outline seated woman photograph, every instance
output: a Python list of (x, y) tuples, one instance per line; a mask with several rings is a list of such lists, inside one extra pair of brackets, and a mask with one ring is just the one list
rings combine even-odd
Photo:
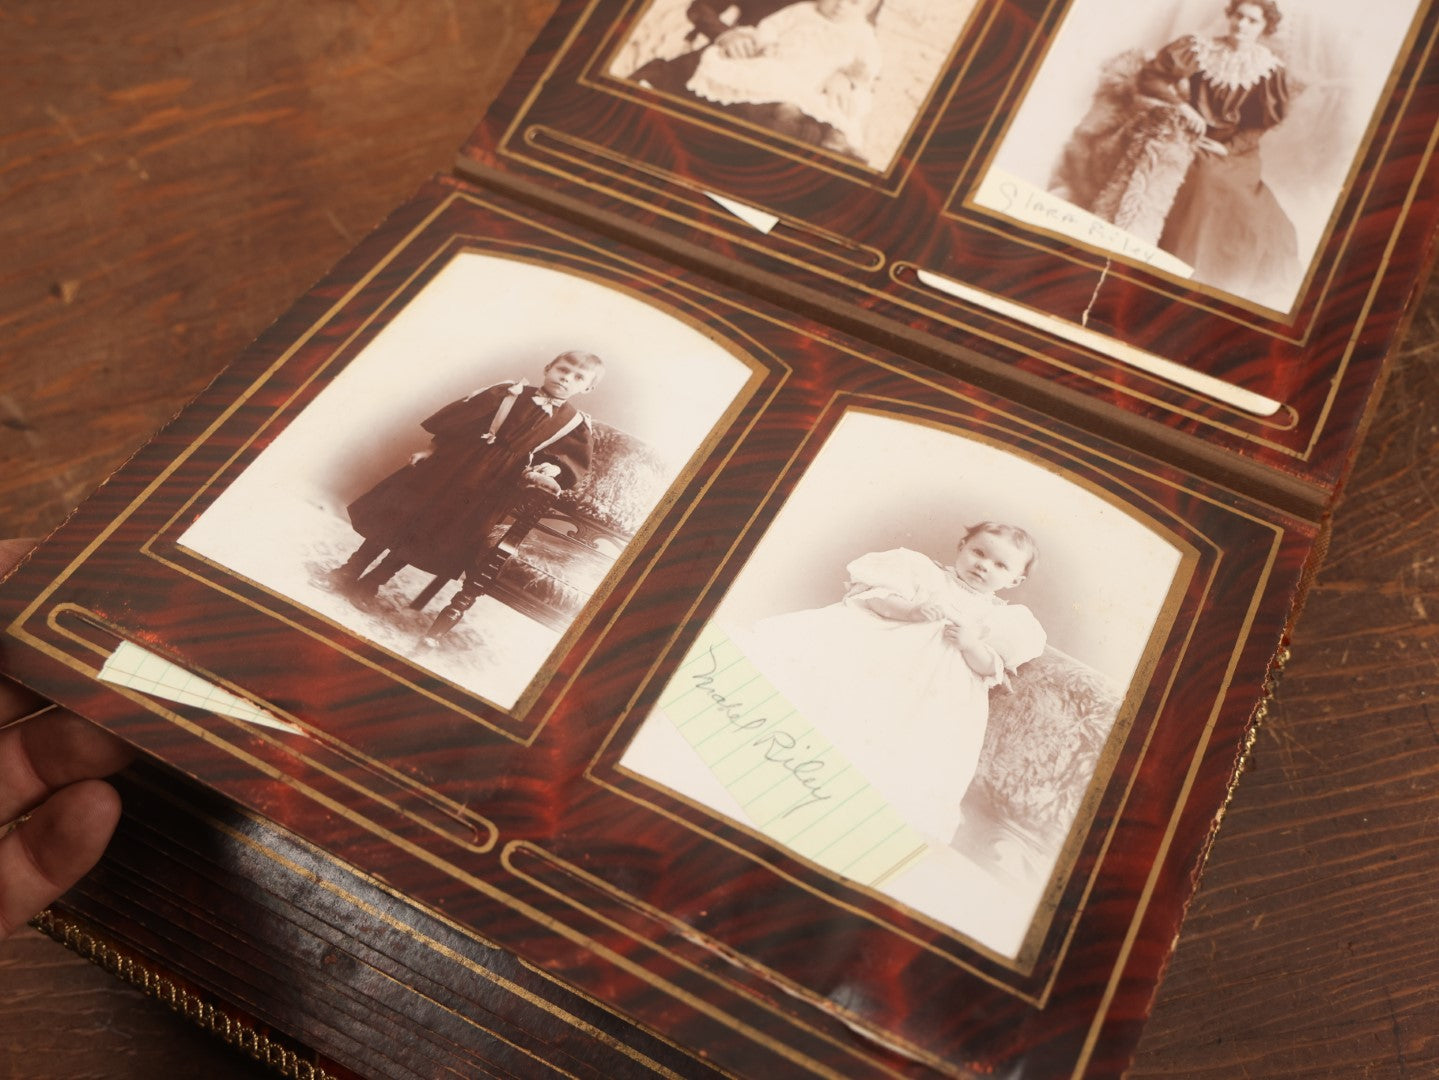
[(1275, 0), (1231, 0), (1226, 10), (1227, 32), (1212, 37), (1189, 34), (1165, 46), (1146, 62), (1130, 53), (1110, 63), (1093, 109), (1075, 131), (1050, 182), (1051, 191), (1157, 245), (1192, 267), (1194, 280), (1258, 303), (1276, 303), (1291, 292), (1299, 274), (1297, 235), (1292, 221), (1264, 181), (1260, 151), (1261, 137), (1286, 119), (1291, 94), (1284, 63), (1267, 42), (1282, 20)]

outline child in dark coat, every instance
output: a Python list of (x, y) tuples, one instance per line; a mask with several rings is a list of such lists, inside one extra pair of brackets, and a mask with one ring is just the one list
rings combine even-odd
[(537, 489), (555, 494), (580, 482), (590, 466), (591, 422), (569, 400), (594, 388), (603, 373), (603, 360), (592, 354), (574, 351), (560, 354), (546, 366), (538, 387), (522, 381), (496, 383), (444, 407), (421, 423), (433, 437), (430, 447), (413, 455), (406, 466), (383, 480), (348, 506), (352, 526), (365, 540), (352, 556), (329, 574), (328, 583), (362, 604), (373, 598), (380, 586), (408, 564), (448, 579), (469, 571), (488, 546), (491, 529), (528, 494)]

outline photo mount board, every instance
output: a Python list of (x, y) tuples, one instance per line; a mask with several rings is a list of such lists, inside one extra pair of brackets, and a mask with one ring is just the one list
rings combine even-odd
[[(614, 75), (616, 56), (651, 6), (644, 0), (565, 0), (461, 153), (461, 173), (603, 224), (637, 245), (657, 248), (888, 346), (897, 344), (1010, 393), (1047, 392), (1099, 416), (1119, 411), (1140, 429), (1192, 435), (1190, 451), (1259, 464), (1325, 498), (1342, 475), (1415, 284), (1431, 257), (1435, 222), (1433, 135), (1439, 115), (1435, 46), (1439, 15), (1432, 3), (1416, 4), (1386, 60), (1387, 78), (1375, 99), (1292, 309), (1282, 315), (979, 205), (975, 199), (1015, 114), (1073, 4), (1030, 1), (977, 6), (963, 26), (894, 163), (880, 174)], [(1274, 413), (1261, 417), (1175, 379), (1173, 370), (1115, 362), (1115, 349), (1135, 351), (1278, 403)], [(774, 215), (779, 224), (762, 233), (713, 200), (714, 194)], [(956, 297), (920, 280), (921, 270), (974, 292)]]
[[(1127, 1062), (1232, 778), (1244, 736), (1297, 598), (1319, 525), (910, 362), (649, 257), (627, 253), (574, 225), (442, 179), (399, 210), (87, 503), (5, 584), (8, 670), (312, 846), (339, 867), (485, 941), (657, 1036), (742, 1076), (799, 1068), (819, 1075), (970, 1074), (1017, 1066), (1066, 1075), (1113, 1075)], [(1021, 957), (995, 955), (958, 929), (919, 915), (617, 764), (644, 711), (837, 424), (856, 412), (988, 440), (1121, 504), (1191, 552), (1166, 625), (1125, 694), (1126, 721), (1096, 772), (1047, 893), (1037, 935)], [(699, 319), (751, 376), (516, 707), (501, 708), (305, 606), (187, 551), (176, 542), (196, 513), (379, 337), (450, 260), (470, 254), (539, 263)], [(298, 737), (158, 701), (96, 681), (100, 661), (119, 639), (130, 639), (303, 728)]]

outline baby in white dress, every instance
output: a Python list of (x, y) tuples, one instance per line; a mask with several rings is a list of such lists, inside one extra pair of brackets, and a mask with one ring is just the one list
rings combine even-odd
[(775, 103), (795, 108), (813, 120), (830, 126), (855, 148), (862, 144), (862, 130), (880, 65), (880, 49), (870, 17), (877, 6), (875, 0), (805, 0), (777, 10), (751, 28), (731, 30), (705, 51), (686, 87), (693, 94), (722, 105), (758, 105)]
[(1027, 607), (1003, 601), (996, 593), (1023, 582), (1038, 554), (1033, 541), (1022, 528), (986, 521), (967, 531), (950, 566), (906, 548), (866, 554), (848, 565), (849, 587), (839, 604), (765, 619), (753, 629), (750, 657), (788, 699), (911, 824), (940, 844), (948, 844), (961, 821), (960, 803), (976, 770), (987, 726), (989, 691), (1020, 665), (1042, 654), (1047, 635)]

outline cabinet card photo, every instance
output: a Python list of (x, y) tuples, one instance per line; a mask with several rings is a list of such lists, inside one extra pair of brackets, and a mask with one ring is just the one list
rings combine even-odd
[(502, 708), (514, 707), (576, 619), (584, 612), (659, 501), (725, 414), (751, 375), (748, 367), (689, 323), (636, 297), (582, 277), (521, 260), (465, 252), (454, 257), (234, 481), (181, 537), (181, 545)]
[(739, 823), (849, 881), (871, 887), (1006, 956), (1015, 956), (1028, 936), (1065, 843), (1096, 778), (1108, 765), (1107, 747), (1153, 642), (1164, 637), (1183, 553), (1133, 511), (1018, 453), (966, 435), (878, 413), (851, 411), (842, 418), (713, 614), (622, 759), (623, 766)]
[(972, 0), (944, 4), (923, 0), (755, 0), (653, 0), (611, 62), (609, 72), (740, 128), (754, 128), (883, 172), (897, 154), (945, 66), (974, 7)]
[(1419, 4), (1414, 0), (1368, 6), (1341, 0), (1074, 0), (972, 200), (986, 208), (1187, 279), (1208, 290), (1284, 314), (1295, 305), (1359, 157)]

